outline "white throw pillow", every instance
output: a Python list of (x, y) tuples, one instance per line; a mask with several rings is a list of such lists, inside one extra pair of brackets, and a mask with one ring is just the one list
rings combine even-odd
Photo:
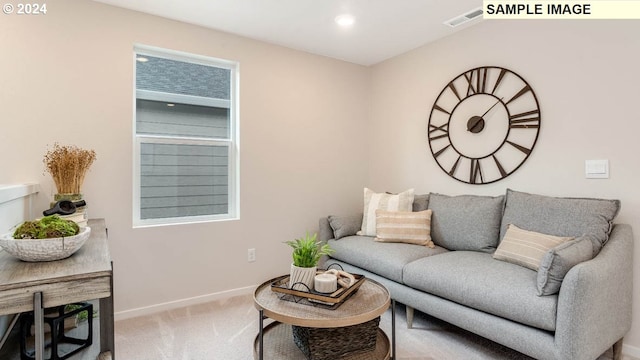
[(367, 236), (376, 236), (376, 210), (397, 211), (412, 211), (414, 196), (414, 189), (407, 190), (398, 194), (376, 193), (370, 189), (364, 187), (364, 202), (363, 221), (361, 229), (357, 234)]

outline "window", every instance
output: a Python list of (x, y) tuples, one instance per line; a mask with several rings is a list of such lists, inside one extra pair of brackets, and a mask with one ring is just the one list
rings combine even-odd
[(136, 45), (135, 50), (135, 100), (134, 201), (134, 226), (169, 224), (238, 218), (238, 170), (237, 63), (195, 55)]

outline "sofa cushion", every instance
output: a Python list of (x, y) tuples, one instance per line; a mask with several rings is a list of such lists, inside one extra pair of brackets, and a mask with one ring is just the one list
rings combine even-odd
[[(383, 243), (374, 241), (372, 237), (358, 236), (350, 236), (337, 240), (329, 240), (328, 243), (335, 251), (330, 257), (362, 268), (397, 282), (401, 283), (403, 269), (406, 264), (420, 258), (442, 253), (448, 251), (441, 247), (431, 248), (424, 246), (402, 243)], [(331, 263), (331, 259), (328, 259), (327, 265)]]
[(414, 196), (414, 200), (412, 206), (412, 211), (416, 212), (423, 211), (428, 209), (429, 195), (430, 194), (420, 194)]
[(381, 242), (397, 242), (427, 246), (432, 248), (435, 247), (430, 236), (431, 210), (427, 210), (416, 212), (405, 212), (376, 210), (376, 235), (375, 240)]
[(548, 251), (544, 256), (538, 269), (537, 286), (539, 296), (555, 294), (559, 292), (563, 278), (573, 266), (593, 258), (591, 235), (586, 235), (571, 241), (566, 242)]
[(345, 216), (328, 216), (328, 220), (331, 227), (333, 231), (334, 239), (339, 239), (343, 237), (348, 236), (355, 235), (361, 228), (363, 218), (361, 213), (357, 215)]
[(568, 241), (573, 240), (573, 237), (559, 237), (525, 230), (519, 228), (513, 224), (509, 224), (504, 238), (493, 255), (494, 259), (510, 262), (537, 271), (543, 258), (548, 250)]
[(613, 220), (620, 210), (620, 202), (616, 200), (610, 200), (583, 198), (561, 198), (530, 194), (507, 189), (505, 206), (500, 233), (500, 240), (504, 237), (507, 225), (512, 224), (525, 229), (551, 235), (579, 237), (585, 234), (592, 234), (593, 250), (594, 255), (598, 253), (607, 240), (613, 224)]
[(406, 285), (481, 311), (545, 330), (554, 331), (556, 326), (557, 295), (537, 297), (536, 279), (537, 272), (517, 265), (493, 259), (491, 254), (471, 251), (453, 251), (413, 261), (405, 266), (403, 280)]
[(396, 194), (380, 193), (376, 193), (370, 189), (364, 187), (364, 211), (361, 229), (358, 233), (358, 235), (370, 236), (376, 236), (375, 215), (375, 211), (379, 209), (391, 211), (412, 211), (414, 196), (414, 190), (412, 189)]
[(497, 246), (500, 227), (500, 221), (502, 213), (504, 196), (491, 197), (471, 195), (449, 196), (431, 193), (429, 200), (429, 207), (432, 211), (431, 235), (435, 244), (451, 250), (470, 250), (486, 252), (494, 252)]

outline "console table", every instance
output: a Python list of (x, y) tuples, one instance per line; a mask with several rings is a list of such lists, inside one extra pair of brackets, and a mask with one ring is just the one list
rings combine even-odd
[(112, 265), (107, 242), (107, 231), (104, 219), (90, 219), (88, 225), (91, 229), (91, 235), (82, 248), (68, 258), (62, 260), (47, 262), (24, 262), (0, 250), (0, 316), (30, 311), (34, 311), (35, 319), (35, 360), (43, 360), (44, 346), (44, 328), (43, 323), (44, 309), (76, 302), (99, 299), (100, 359), (115, 359), (114, 344), (113, 291)]

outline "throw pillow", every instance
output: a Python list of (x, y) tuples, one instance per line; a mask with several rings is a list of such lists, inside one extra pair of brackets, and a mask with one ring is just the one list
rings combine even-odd
[(492, 258), (499, 260), (510, 262), (537, 271), (543, 257), (548, 250), (573, 239), (572, 237), (559, 237), (521, 229), (512, 224), (509, 224), (505, 236), (495, 252)]
[(593, 258), (592, 240), (589, 235), (585, 235), (574, 240), (566, 242), (547, 251), (542, 259), (538, 270), (537, 283), (538, 296), (549, 295), (555, 294), (559, 292), (562, 281), (572, 267), (582, 262), (590, 260)]
[(495, 197), (470, 195), (452, 196), (430, 193), (428, 207), (433, 211), (431, 225), (431, 235), (435, 244), (451, 250), (467, 250), (491, 253), (497, 248), (504, 196)]
[(501, 239), (507, 231), (507, 224), (516, 224), (521, 227), (529, 230), (557, 236), (566, 236), (577, 237), (587, 234), (593, 235), (592, 239), (595, 257), (607, 240), (613, 225), (613, 221), (620, 209), (620, 201), (589, 198), (562, 198), (537, 195), (520, 192), (507, 189), (505, 206), (501, 229)]
[(361, 229), (357, 234), (367, 236), (376, 236), (376, 217), (375, 213), (378, 209), (390, 211), (411, 211), (414, 198), (414, 189), (407, 190), (398, 194), (376, 193), (368, 188), (364, 188), (364, 204), (363, 219)]
[(429, 194), (422, 194), (418, 195), (415, 195), (414, 198), (412, 209), (413, 212), (423, 211), (428, 209)]
[(432, 210), (426, 210), (418, 212), (396, 212), (390, 211), (376, 210), (376, 236), (375, 240), (381, 242), (399, 242), (427, 246), (434, 249), (435, 246), (431, 240), (430, 231), (431, 216)]
[(361, 229), (362, 221), (362, 215), (344, 216), (332, 216), (334, 215), (328, 217), (329, 223), (333, 231), (334, 239), (338, 240), (343, 237), (348, 236), (354, 235)]

